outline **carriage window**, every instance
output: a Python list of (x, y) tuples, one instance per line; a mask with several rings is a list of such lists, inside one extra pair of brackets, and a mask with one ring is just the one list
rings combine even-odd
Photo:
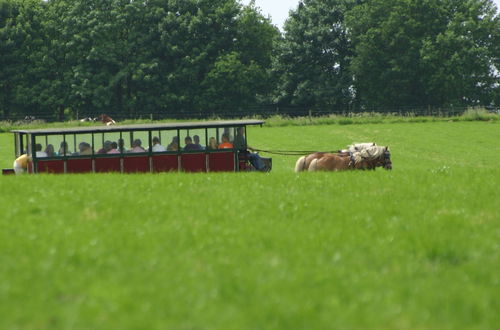
[(152, 131), (152, 143), (151, 147), (153, 152), (178, 151), (178, 143), (176, 142), (177, 138), (177, 131), (171, 130), (161, 130), (157, 131)]
[(228, 149), (233, 148), (234, 134), (235, 132), (234, 127), (226, 127), (222, 128), (218, 128), (218, 139), (219, 143), (218, 145), (218, 149)]
[(24, 135), (20, 133), (15, 133), (16, 154), (16, 157), (18, 157), (26, 153), (26, 150), (22, 150), (26, 148), (26, 144), (23, 145), (24, 141), (23, 140)]
[(192, 129), (188, 130), (180, 130), (180, 145), (183, 151), (197, 151), (204, 150), (206, 142), (205, 129)]
[[(66, 141), (69, 145), (69, 149), (74, 151), (72, 155), (75, 156), (87, 156), (93, 154), (93, 144), (99, 145), (98, 141), (94, 141), (92, 134), (84, 134), (66, 135)], [(98, 136), (96, 133), (96, 139)]]
[(54, 144), (55, 142), (57, 146), (57, 142), (58, 141), (54, 140), (53, 136), (36, 136), (35, 138), (35, 142), (34, 151), (37, 158), (52, 157), (56, 157), (57, 155), (55, 149), (53, 142)]
[(207, 136), (206, 149), (209, 150), (214, 150), (218, 149), (218, 144), (219, 146), (220, 141), (218, 138), (218, 129), (214, 128), (210, 128), (208, 129), (207, 130)]
[[(48, 157), (56, 157), (60, 156), (60, 157), (64, 156), (64, 149), (60, 151), (62, 144), (63, 146), (64, 136), (62, 135), (50, 135), (48, 136), (47, 137), (47, 145), (45, 149), (46, 150), (44, 150)], [(62, 154), (59, 153), (62, 151)]]
[(225, 127), (220, 129), (219, 130), (219, 135), (220, 133), (219, 139), (222, 143), (222, 137), (226, 135), (230, 143), (232, 143), (234, 139), (234, 128), (232, 127)]
[(118, 145), (120, 140), (120, 136), (119, 132), (112, 132), (110, 133), (106, 133), (94, 134), (94, 143), (96, 147), (96, 154), (117, 154), (121, 152)]
[(124, 152), (131, 153), (143, 153), (148, 152), (149, 142), (149, 133), (146, 131), (136, 131), (134, 132), (126, 132), (122, 133), (123, 144)]
[(245, 125), (240, 127), (236, 127), (235, 129), (233, 145), (234, 145), (235, 149), (240, 150), (246, 150), (247, 148), (246, 135), (246, 129)]
[(25, 150), (23, 152), (29, 155), (32, 155), (32, 150), (33, 150), (31, 142), (31, 136), (30, 134), (26, 134), (25, 137)]

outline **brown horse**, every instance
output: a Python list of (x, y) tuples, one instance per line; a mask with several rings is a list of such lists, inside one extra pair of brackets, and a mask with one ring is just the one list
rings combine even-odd
[(310, 165), (313, 160), (318, 159), (322, 157), (326, 154), (328, 153), (324, 152), (315, 152), (317, 153), (308, 154), (310, 155), (300, 157), (296, 163), (295, 168), (295, 172), (305, 171), (308, 170), (308, 169)]
[(313, 159), (308, 167), (308, 171), (337, 171), (355, 169), (374, 169), (374, 165), (364, 159), (359, 160), (361, 161), (356, 162), (348, 155), (336, 154), (328, 153), (319, 158)]
[(364, 169), (373, 170), (377, 167), (383, 167), (387, 170), (392, 169), (392, 163), (390, 157), (390, 152), (388, 147), (383, 147), (372, 145), (369, 148), (354, 152), (344, 151), (340, 151), (334, 154), (332, 153), (317, 152), (300, 158), (297, 162), (295, 168), (295, 172), (298, 172), (307, 170), (311, 171), (324, 170), (334, 170), (332, 171), (355, 169)]

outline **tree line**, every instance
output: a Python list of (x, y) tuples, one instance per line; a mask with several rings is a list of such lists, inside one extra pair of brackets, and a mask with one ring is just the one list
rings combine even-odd
[(389, 109), (400, 106), (431, 107), (458, 107), (484, 105), (500, 105), (500, 19), (493, 1), (486, 0), (302, 0), (287, 20), (282, 34), (253, 2), (245, 6), (233, 0), (0, 0), (0, 117), (51, 112), (58, 119), (102, 113), (119, 114), (127, 118), (151, 113), (174, 114), (193, 112), (210, 115), (230, 111), (243, 116), (252, 114), (251, 109), (259, 106), (304, 107), (315, 109), (350, 109), (354, 111), (372, 108)]

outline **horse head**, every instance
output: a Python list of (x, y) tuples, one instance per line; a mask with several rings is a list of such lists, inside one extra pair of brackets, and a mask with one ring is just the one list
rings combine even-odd
[(375, 151), (375, 149), (372, 157), (367, 157), (367, 163), (370, 167), (367, 168), (370, 169), (374, 169), (377, 167), (382, 167), (387, 170), (391, 170), (392, 168), (392, 164), (390, 151), (388, 147), (385, 147), (377, 146)]

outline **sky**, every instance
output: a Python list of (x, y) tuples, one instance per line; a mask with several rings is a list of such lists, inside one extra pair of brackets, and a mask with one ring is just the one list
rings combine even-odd
[[(297, 7), (299, 0), (256, 0), (257, 7), (261, 8), (262, 12), (265, 16), (270, 15), (274, 25), (283, 30), (283, 25), (288, 16), (289, 10)], [(500, 0), (494, 0), (498, 8), (500, 8)], [(240, 0), (244, 4), (248, 4), (251, 0)]]

